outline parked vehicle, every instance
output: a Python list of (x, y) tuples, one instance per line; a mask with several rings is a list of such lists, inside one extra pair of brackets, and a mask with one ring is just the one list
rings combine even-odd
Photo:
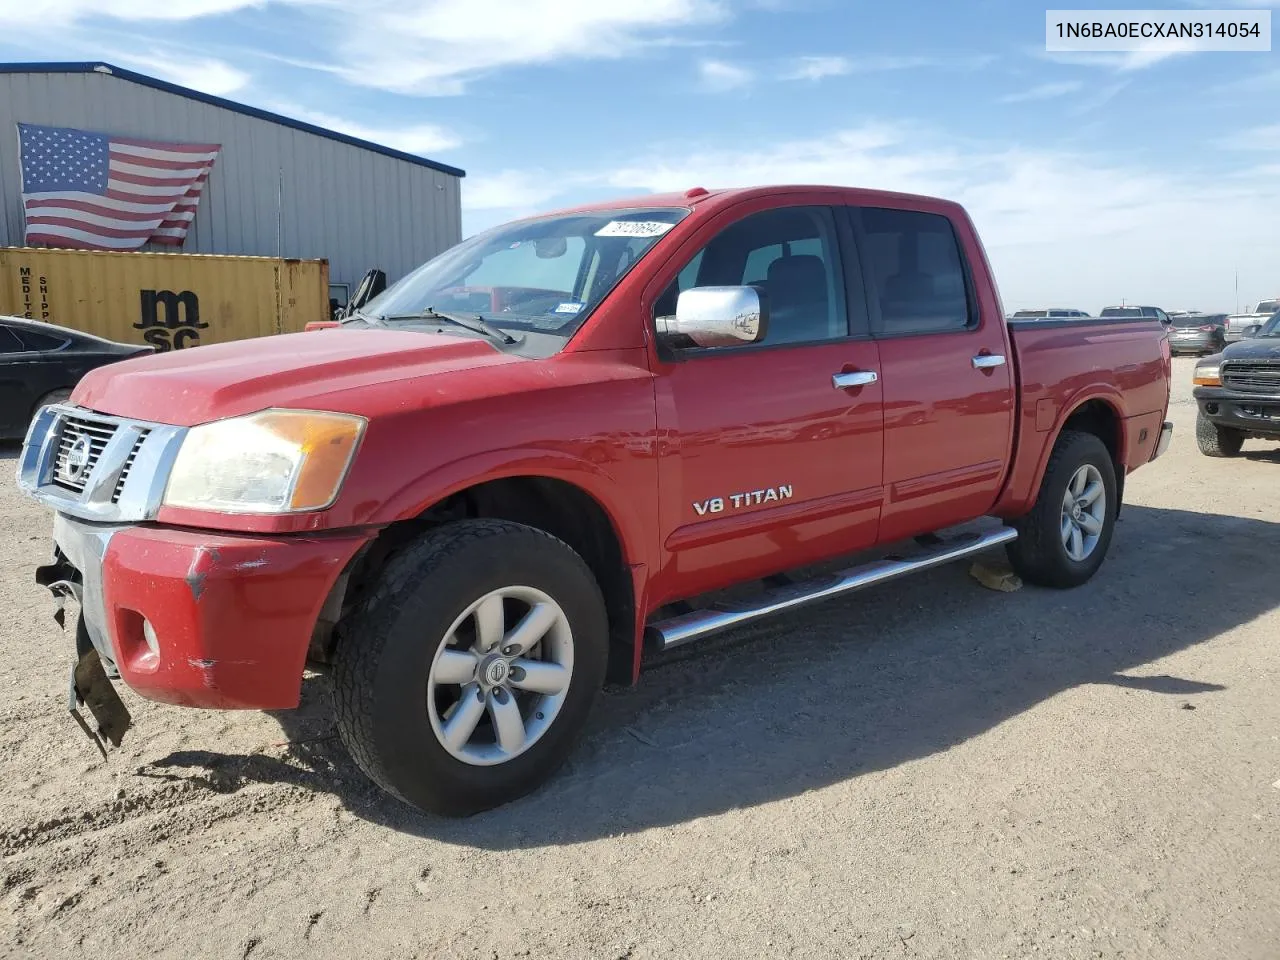
[(1227, 322), (1226, 339), (1228, 343), (1236, 342), (1244, 337), (1244, 333), (1248, 328), (1265, 324), (1274, 313), (1280, 309), (1280, 299), (1262, 300), (1251, 309), (1242, 314), (1230, 315)]
[[(1085, 583), (1104, 563), (1128, 473), (1161, 455), (1170, 440), (1168, 344), (1155, 321), (1006, 320), (988, 262), (966, 211), (947, 201), (874, 191), (813, 187), (773, 187), (616, 201), (511, 223), (470, 238), (390, 287), (339, 328), (171, 354), (88, 377), (67, 404), (44, 409), (20, 460), (21, 487), (54, 509), (55, 560), (38, 579), (83, 598), (75, 687), (109, 740), (128, 725), (107, 676), (154, 700), (197, 707), (284, 709), (297, 706), (305, 662), (331, 669), (339, 732), (373, 781), (412, 805), (447, 814), (468, 814), (521, 796), (549, 776), (569, 754), (605, 676), (634, 681), (645, 645), (664, 651), (761, 618), (1003, 545), (1026, 582), (1064, 589)], [(821, 580), (774, 586), (733, 605), (705, 606), (707, 593), (893, 543), (893, 555)], [(87, 443), (101, 452), (95, 466), (74, 476), (50, 460), (53, 448)]]
[(1066, 308), (1049, 308), (1045, 309), (1019, 310), (1012, 314), (1010, 319), (1044, 319), (1049, 318), (1056, 319), (1073, 318), (1077, 319), (1090, 318), (1090, 314), (1082, 310)]
[(1246, 339), (1231, 344), (1218, 354), (1200, 360), (1195, 367), (1193, 393), (1198, 406), (1196, 437), (1201, 453), (1213, 457), (1231, 457), (1239, 454), (1246, 439), (1280, 440), (1280, 312), (1275, 312), (1261, 328), (1250, 328), (1242, 333)]
[(1170, 346), (1173, 354), (1191, 353), (1201, 355), (1216, 353), (1225, 347), (1226, 322), (1227, 314), (1170, 314)]
[(1155, 319), (1168, 327), (1171, 321), (1169, 316), (1162, 308), (1150, 306), (1111, 306), (1103, 308), (1100, 312), (1099, 317), (1109, 319), (1136, 319), (1140, 318)]
[(79, 379), (90, 370), (128, 358), (152, 353), (153, 348), (117, 343), (56, 325), (14, 317), (0, 316), (0, 440), (22, 439), (39, 407), (47, 404), (65, 402)]

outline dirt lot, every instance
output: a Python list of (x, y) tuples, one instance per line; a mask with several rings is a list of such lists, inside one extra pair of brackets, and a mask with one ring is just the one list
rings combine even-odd
[(1175, 444), (1166, 459), (1134, 476), (1111, 556), (1096, 581), (1075, 592), (982, 590), (959, 565), (814, 610), (650, 670), (637, 689), (607, 692), (585, 745), (553, 784), (512, 807), (460, 822), (418, 817), (369, 788), (337, 743), (322, 679), (309, 680), (304, 710), (284, 716), (183, 711), (128, 698), (138, 726), (108, 764), (101, 762), (63, 710), (70, 641), (52, 624), (50, 599), (31, 579), (48, 550), (49, 519), (14, 491), (10, 447), (0, 482), (0, 784), (0, 955), (19, 957), (397, 957), (531, 958), (920, 957), (1280, 957), (1280, 451), (1252, 442), (1238, 461), (1209, 461), (1194, 450), (1189, 360), (1176, 362)]

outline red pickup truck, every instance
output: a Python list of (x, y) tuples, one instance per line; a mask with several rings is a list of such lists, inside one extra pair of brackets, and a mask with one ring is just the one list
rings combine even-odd
[[(37, 578), (81, 607), (71, 704), (95, 715), (99, 734), (117, 742), (128, 720), (110, 679), (158, 701), (197, 707), (279, 709), (297, 706), (305, 667), (330, 669), (339, 731), (360, 766), (389, 792), (420, 808), (458, 816), (522, 796), (551, 774), (569, 752), (606, 677), (634, 681), (645, 647), (671, 648), (745, 622), (1003, 545), (1016, 571), (1031, 584), (1071, 588), (1091, 578), (1106, 555), (1127, 476), (1167, 446), (1170, 354), (1162, 324), (1146, 319), (1006, 321), (987, 259), (967, 213), (951, 201), (862, 190), (796, 186), (664, 195), (591, 206), (520, 221), (475, 236), (411, 273), (337, 328), (180, 351), (124, 362), (87, 375), (68, 403), (44, 408), (31, 428), (18, 467), (20, 485), (55, 512), (53, 561)], [(894, 555), (798, 583), (788, 572), (891, 544)], [(757, 579), (763, 588), (749, 599), (706, 605), (699, 597)]]

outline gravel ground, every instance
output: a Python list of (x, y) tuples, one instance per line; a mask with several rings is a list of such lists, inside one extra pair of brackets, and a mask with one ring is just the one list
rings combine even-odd
[(322, 678), (308, 681), (303, 709), (286, 715), (184, 711), (127, 698), (138, 726), (103, 764), (63, 710), (70, 641), (51, 621), (51, 600), (31, 579), (49, 549), (49, 518), (0, 479), (0, 693), (0, 955), (19, 957), (393, 957), (532, 958), (917, 957), (1280, 957), (1280, 576), (1279, 449), (1251, 442), (1241, 460), (1211, 461), (1195, 452), (1189, 360), (1177, 360), (1172, 451), (1134, 476), (1109, 560), (1093, 583), (1073, 592), (983, 590), (957, 565), (794, 616), (651, 669), (636, 689), (608, 691), (568, 769), (532, 798), (462, 822), (419, 817), (369, 788), (337, 743)]

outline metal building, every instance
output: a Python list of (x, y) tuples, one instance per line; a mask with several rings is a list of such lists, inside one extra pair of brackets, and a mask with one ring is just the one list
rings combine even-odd
[[(369, 267), (381, 267), (392, 281), (461, 240), (460, 169), (102, 63), (0, 64), (0, 246), (21, 246), (25, 238), (16, 123), (75, 128), (137, 138), (222, 145), (181, 251), (329, 260), (333, 293), (342, 303)], [(175, 247), (147, 247), (172, 252)]]

